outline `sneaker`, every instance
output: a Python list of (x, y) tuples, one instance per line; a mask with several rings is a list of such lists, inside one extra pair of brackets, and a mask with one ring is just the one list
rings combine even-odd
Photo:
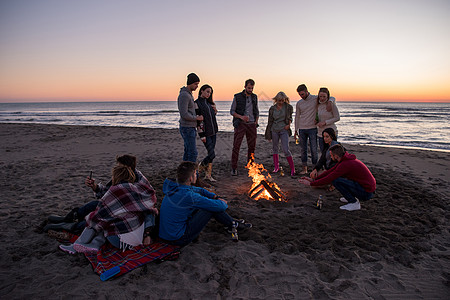
[(237, 170), (236, 169), (232, 169), (231, 174), (233, 176), (237, 176), (238, 174)]
[[(244, 230), (250, 228), (252, 228), (252, 224), (250, 223), (245, 223), (245, 221), (244, 219), (240, 219), (238, 220), (234, 220), (235, 223), (237, 223), (237, 227), (235, 227), (239, 230)], [(226, 227), (224, 228), (228, 233), (232, 233), (232, 227)]]
[(359, 202), (357, 201), (358, 202), (350, 203), (349, 203), (340, 207), (340, 209), (345, 210), (352, 211), (356, 210), (360, 210), (361, 207)]
[(243, 230), (247, 229), (252, 228), (252, 224), (250, 223), (238, 223), (238, 228), (236, 229), (241, 230)]
[(342, 197), (339, 199), (339, 200), (344, 203), (348, 203), (348, 200), (346, 198)]
[[(243, 219), (235, 219), (232, 221), (238, 224), (241, 223), (245, 223), (245, 220)], [(231, 233), (232, 228), (230, 227), (224, 226), (224, 230), (228, 232), (229, 233)]]

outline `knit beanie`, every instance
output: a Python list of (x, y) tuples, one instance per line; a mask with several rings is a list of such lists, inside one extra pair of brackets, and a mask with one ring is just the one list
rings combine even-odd
[(192, 84), (196, 82), (200, 82), (200, 78), (194, 73), (190, 73), (187, 77), (187, 85), (188, 85)]

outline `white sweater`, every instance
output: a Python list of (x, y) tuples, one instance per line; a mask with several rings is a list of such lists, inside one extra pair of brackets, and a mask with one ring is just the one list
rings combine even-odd
[(295, 123), (295, 131), (297, 134), (299, 129), (309, 129), (316, 128), (315, 120), (317, 111), (317, 96), (309, 94), (306, 99), (301, 99), (297, 102), (296, 106)]
[(332, 111), (328, 112), (326, 108), (327, 104), (328, 103), (322, 103), (318, 105), (318, 112), (319, 122), (326, 122), (326, 125), (322, 127), (317, 126), (318, 130), (318, 136), (322, 138), (322, 133), (324, 129), (329, 128), (333, 128), (337, 135), (337, 128), (335, 124), (336, 121), (337, 123), (340, 119), (340, 115), (337, 107), (334, 101), (328, 101), (331, 103), (332, 107)]

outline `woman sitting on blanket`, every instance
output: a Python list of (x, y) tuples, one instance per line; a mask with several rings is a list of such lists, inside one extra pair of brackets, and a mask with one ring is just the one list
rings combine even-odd
[(142, 244), (146, 245), (151, 243), (150, 235), (144, 236), (145, 228), (155, 226), (155, 216), (159, 211), (154, 207), (157, 201), (155, 192), (146, 177), (137, 169), (134, 170), (129, 166), (119, 163), (113, 168), (112, 175), (112, 185), (101, 199), (95, 210), (89, 214), (86, 218), (87, 227), (93, 229), (97, 232), (102, 232), (109, 242), (114, 246), (118, 248), (124, 249)]
[[(96, 183), (95, 178), (92, 178), (92, 172), (91, 175), (85, 179), (85, 185), (89, 187), (93, 190), (96, 199), (87, 203), (80, 207), (75, 207), (65, 216), (51, 215), (49, 216), (45, 225), (42, 230), (55, 237), (67, 237), (68, 234), (64, 232), (57, 232), (64, 230), (78, 235), (85, 229), (86, 225), (85, 217), (96, 209), (100, 199), (102, 198), (112, 185), (112, 180), (109, 180), (108, 184)], [(117, 155), (115, 160), (118, 165), (124, 165), (130, 167), (135, 173), (136, 163), (136, 157), (131, 155), (126, 154), (124, 155)], [(135, 175), (137, 178), (137, 173)], [(62, 238), (67, 239), (69, 238)]]

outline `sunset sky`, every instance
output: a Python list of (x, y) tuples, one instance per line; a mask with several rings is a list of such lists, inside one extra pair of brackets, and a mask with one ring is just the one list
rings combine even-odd
[(357, 0), (291, 1), (239, 1), (229, 0), (225, 1), (49, 0), (0, 0), (0, 102), (65, 101), (176, 100), (180, 87), (186, 84), (186, 75), (191, 72), (198, 73), (202, 84), (208, 83), (214, 87), (214, 100), (231, 100), (234, 93), (241, 91), (247, 77), (256, 80), (255, 93), (263, 97), (273, 97), (279, 91), (285, 91), (292, 100), (297, 100), (296, 86), (304, 82), (315, 95), (321, 86), (327, 86), (338, 101), (450, 101), (450, 0), (391, 0), (361, 1)]

